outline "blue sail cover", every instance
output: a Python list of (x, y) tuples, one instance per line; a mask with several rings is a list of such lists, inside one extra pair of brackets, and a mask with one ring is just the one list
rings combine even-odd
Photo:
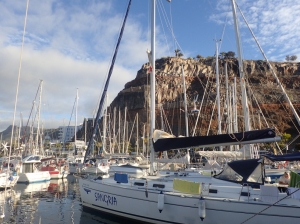
[[(214, 176), (215, 178), (229, 181), (239, 183), (262, 183), (263, 169), (262, 171), (261, 159), (250, 159), (248, 160), (238, 160), (227, 163), (224, 169), (219, 174)], [(229, 172), (228, 171), (230, 167), (233, 171)], [(234, 174), (236, 173), (237, 175)]]
[(273, 141), (274, 143), (276, 137), (275, 130), (270, 128), (266, 128), (268, 129), (250, 131), (228, 134), (223, 134), (207, 136), (182, 137), (172, 138), (161, 138), (156, 140), (153, 144), (155, 152), (164, 151), (175, 149), (180, 149), (198, 147), (209, 147), (221, 145), (228, 145), (249, 144), (254, 143), (260, 143)]
[(300, 160), (300, 153), (298, 152), (299, 153), (294, 153), (290, 154), (280, 155), (268, 154), (264, 155), (264, 156), (272, 161), (295, 161)]

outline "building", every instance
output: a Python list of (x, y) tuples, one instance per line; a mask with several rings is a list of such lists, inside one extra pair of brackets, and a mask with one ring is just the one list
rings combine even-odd
[[(75, 126), (59, 126), (59, 131), (58, 138), (61, 143), (63, 143), (70, 142), (74, 136), (75, 134)], [(80, 126), (77, 126), (76, 131), (76, 132), (82, 128), (81, 124)]]

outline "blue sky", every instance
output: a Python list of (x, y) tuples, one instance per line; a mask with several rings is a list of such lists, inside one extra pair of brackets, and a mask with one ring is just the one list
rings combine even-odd
[[(117, 37), (128, 2), (127, 0), (63, 0), (48, 0), (42, 1), (30, 0), (29, 5), (17, 105), (16, 124), (19, 124), (20, 112), (26, 124), (40, 80), (44, 80), (41, 113), (42, 124), (46, 128), (68, 125), (75, 99), (77, 87), (79, 90), (78, 123), (82, 122), (84, 117), (92, 117), (97, 105), (116, 42)], [(214, 39), (223, 39), (220, 51), (237, 51), (232, 22), (231, 2), (227, 0), (172, 0), (170, 4), (167, 0), (157, 0), (157, 58), (174, 55), (174, 49), (180, 48), (185, 57), (194, 57), (198, 54), (206, 57), (214, 55), (215, 49)], [(299, 38), (300, 34), (300, 2), (291, 0), (236, 0), (269, 59), (273, 61), (283, 61), (286, 55), (296, 55), (300, 58)], [(0, 5), (1, 10), (0, 19), (0, 131), (4, 130), (8, 125), (12, 124), (19, 66), (26, 5), (27, 0), (1, 0)], [(146, 50), (150, 48), (149, 22), (150, 18), (150, 0), (133, 0), (109, 88), (109, 102), (113, 99), (119, 91), (123, 90), (125, 84), (135, 78), (137, 72), (147, 60)], [(244, 59), (263, 59), (244, 23), (240, 17), (240, 24), (243, 54)], [(75, 123), (73, 114), (71, 125)], [(171, 30), (174, 34), (172, 39)]]

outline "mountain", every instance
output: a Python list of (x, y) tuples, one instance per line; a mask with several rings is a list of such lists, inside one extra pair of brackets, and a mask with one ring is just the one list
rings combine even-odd
[[(0, 132), (0, 137), (2, 134), (2, 141), (9, 142), (10, 142), (12, 131), (12, 125), (10, 125), (7, 129), (2, 132)], [(43, 135), (46, 136), (50, 136), (51, 139), (58, 139), (58, 129), (44, 129), (43, 131)], [(24, 135), (28, 136), (30, 131), (30, 127), (22, 127), (20, 131), (20, 138), (21, 140)], [(19, 132), (19, 127), (17, 126), (15, 126), (14, 133), (15, 136), (18, 136)], [(33, 128), (33, 132), (36, 133), (36, 128)], [(35, 134), (34, 135), (35, 137)]]
[[(209, 133), (217, 134), (218, 124), (216, 106), (213, 110), (216, 96), (216, 88), (215, 61), (213, 57), (197, 59), (187, 59), (171, 57), (167, 57), (156, 60), (156, 128), (161, 129), (162, 125), (161, 112), (160, 107), (163, 106), (163, 123), (166, 130), (176, 135), (185, 135), (184, 107), (183, 102), (183, 86), (181, 65), (183, 66), (185, 76), (187, 97), (188, 111), (191, 111), (194, 107), (193, 101), (198, 94), (198, 100), (195, 105), (199, 110), (202, 99), (204, 99), (195, 135), (206, 135), (209, 126), (211, 127)], [(299, 127), (285, 101), (281, 91), (275, 81), (268, 64), (264, 61), (244, 60), (244, 65), (245, 75), (251, 87), (248, 91), (250, 109), (251, 125), (253, 129), (268, 127), (275, 127), (279, 134), (286, 132), (294, 136), (299, 133), (295, 127)], [(120, 126), (123, 126), (125, 106), (128, 111), (127, 119), (129, 122), (129, 133), (132, 129), (131, 138), (132, 145), (135, 143), (136, 135), (135, 127), (131, 128), (137, 113), (139, 118), (139, 136), (143, 135), (143, 126), (148, 124), (149, 104), (149, 73), (150, 65), (146, 62), (138, 72), (135, 79), (125, 84), (124, 88), (112, 102), (108, 109), (112, 123), (114, 115), (114, 108), (116, 108), (116, 120), (115, 129), (119, 128), (118, 115), (119, 109), (122, 118)], [(300, 96), (299, 92), (300, 86), (300, 63), (292, 62), (270, 62), (282, 83), (291, 100), (298, 111), (300, 108)], [(225, 94), (225, 81), (224, 68), (226, 60), (230, 86), (236, 76), (237, 89), (238, 125), (241, 131), (244, 125), (243, 120), (243, 114), (241, 106), (241, 96), (238, 63), (237, 58), (219, 60), (221, 105), (221, 112), (226, 112), (226, 108), (224, 108)], [(189, 118), (190, 136), (194, 127), (197, 115), (190, 113)], [(223, 118), (222, 125), (225, 130), (225, 120)], [(120, 133), (122, 137), (123, 132), (121, 127)], [(262, 113), (258, 113), (260, 107)]]
[[(156, 60), (156, 129), (162, 129), (162, 123), (165, 131), (177, 135), (185, 135), (185, 126), (183, 96), (182, 66), (184, 70), (189, 116), (189, 124), (190, 136), (193, 132), (197, 118), (198, 113), (190, 113), (194, 108), (194, 99), (198, 99), (195, 105), (198, 110), (202, 104), (199, 118), (195, 130), (195, 135), (217, 134), (218, 126), (217, 109), (215, 105), (216, 91), (215, 61), (213, 57), (194, 59), (186, 59), (174, 57), (167, 57)], [(284, 99), (283, 94), (276, 83), (267, 62), (259, 60), (245, 60), (243, 65), (247, 84), (251, 87), (247, 91), (252, 130), (268, 127), (275, 127), (279, 135), (285, 132), (294, 136), (298, 135), (298, 124)], [(149, 93), (150, 87), (149, 72), (150, 68), (149, 63), (145, 63), (137, 73), (135, 79), (125, 84), (124, 89), (120, 91), (108, 108), (107, 131), (111, 144), (117, 147), (115, 143), (122, 140), (124, 134), (133, 147), (136, 142), (136, 126), (135, 117), (138, 112), (138, 135), (142, 137), (145, 124), (146, 136), (149, 129)], [(300, 62), (270, 62), (298, 112), (300, 111)], [(229, 80), (229, 89), (232, 88), (234, 79), (236, 78), (237, 94), (238, 121), (239, 131), (242, 131), (244, 127), (238, 66), (238, 61), (234, 58), (229, 59), (223, 59), (219, 61), (221, 106), (221, 113), (226, 115), (227, 109), (223, 106), (226, 100), (225, 71), (225, 62), (226, 60)], [(94, 122), (91, 118), (87, 122), (87, 126), (77, 133), (77, 139), (84, 139), (85, 134), (88, 142), (91, 132)], [(3, 139), (10, 139), (11, 126), (3, 132)], [(52, 133), (57, 136), (57, 129), (52, 130), (44, 130), (44, 133)], [(126, 117), (127, 122), (124, 133), (125, 106), (127, 110)], [(225, 116), (223, 116), (222, 129), (226, 130)], [(101, 120), (99, 128), (102, 133), (103, 120)], [(119, 125), (119, 113), (121, 117)], [(141, 138), (139, 143), (141, 147)]]

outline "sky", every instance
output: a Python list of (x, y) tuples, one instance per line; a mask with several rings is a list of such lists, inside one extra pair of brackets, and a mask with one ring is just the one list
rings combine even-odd
[[(29, 0), (0, 0), (0, 10), (0, 133), (13, 123), (18, 126), (22, 120), (23, 125), (32, 122), (31, 110), (35, 117), (40, 100), (40, 125), (44, 128), (55, 128), (66, 125), (75, 125), (75, 115), (74, 108), (77, 90), (78, 91), (77, 124), (81, 124), (84, 118), (91, 118), (97, 110), (98, 104), (108, 72), (123, 19), (129, 0)], [(174, 49), (180, 49), (184, 58), (200, 56), (206, 57), (215, 55), (215, 40), (221, 40), (218, 52), (236, 51), (236, 45), (230, 0), (157, 0), (156, 13), (156, 58), (174, 56)], [(241, 10), (269, 60), (274, 61), (284, 61), (286, 55), (296, 55), (300, 60), (300, 47), (299, 43), (300, 31), (300, 2), (293, 0), (236, 0), (237, 4)], [(151, 49), (150, 42), (150, 24), (151, 0), (132, 0), (132, 3), (110, 82), (107, 101), (111, 102), (127, 83), (135, 78), (138, 70), (148, 61), (146, 50)], [(238, 9), (240, 33), (243, 55), (243, 59), (254, 60), (263, 59)], [(41, 98), (35, 96), (43, 79)], [(25, 34), (23, 43), (23, 33), (25, 26)], [(28, 12), (26, 16), (28, 2)]]

